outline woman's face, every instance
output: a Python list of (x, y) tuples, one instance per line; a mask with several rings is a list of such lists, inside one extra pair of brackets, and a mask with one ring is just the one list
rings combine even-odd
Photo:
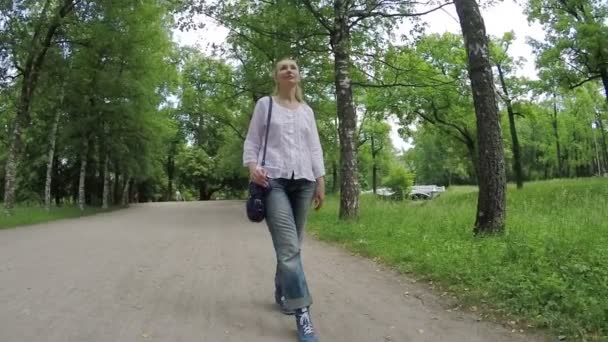
[(294, 61), (290, 60), (283, 60), (278, 63), (277, 66), (276, 76), (276, 80), (281, 87), (286, 86), (291, 87), (299, 83), (300, 80), (299, 69), (297, 65)]

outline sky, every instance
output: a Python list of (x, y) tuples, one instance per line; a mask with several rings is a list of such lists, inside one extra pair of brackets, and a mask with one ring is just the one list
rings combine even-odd
[[(493, 6), (482, 10), (487, 33), (492, 36), (501, 37), (505, 32), (514, 31), (516, 39), (510, 49), (511, 57), (522, 57), (526, 60), (521, 70), (516, 73), (520, 76), (526, 76), (530, 78), (535, 78), (534, 56), (531, 47), (526, 44), (527, 37), (541, 39), (545, 36), (539, 24), (529, 25), (521, 7), (510, 0), (505, 0)], [(207, 25), (199, 31), (182, 32), (174, 31), (174, 40), (181, 45), (198, 46), (201, 50), (210, 52), (207, 47), (210, 43), (222, 44), (227, 36), (228, 30), (224, 27), (218, 25), (203, 16), (199, 19)], [(461, 33), (457, 15), (454, 6), (450, 6), (427, 15), (423, 18), (428, 24), (427, 33), (442, 33), (446, 32)], [(391, 135), (392, 142), (398, 150), (410, 148), (412, 145), (399, 137), (396, 126), (393, 120)]]

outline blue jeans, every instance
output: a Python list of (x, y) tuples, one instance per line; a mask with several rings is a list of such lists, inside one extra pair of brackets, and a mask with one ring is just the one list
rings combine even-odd
[(312, 302), (303, 269), (301, 258), (301, 244), (303, 236), (303, 231), (314, 194), (316, 183), (305, 179), (279, 179), (270, 179), (271, 190), (266, 196), (265, 200), (266, 212), (266, 221), (272, 238), (277, 260), (275, 283), (285, 297), (285, 305), (287, 309), (294, 310), (310, 306)]

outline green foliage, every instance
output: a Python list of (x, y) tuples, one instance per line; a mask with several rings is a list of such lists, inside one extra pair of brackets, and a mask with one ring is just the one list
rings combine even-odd
[[(549, 74), (560, 84), (567, 87), (578, 85), (585, 81), (602, 77), (608, 77), (608, 47), (605, 42), (608, 35), (608, 5), (605, 1), (585, 0), (571, 0), (567, 1), (551, 0), (529, 0), (527, 4), (526, 11), (529, 21), (539, 22), (545, 30), (545, 40), (531, 42), (537, 53), (537, 64), (541, 73)], [(606, 96), (608, 96), (608, 89), (606, 89)]]
[[(467, 151), (459, 155), (461, 162), (469, 163), (469, 167), (464, 167), (469, 174), (462, 178), (475, 178), (476, 157), (477, 159), (475, 114), (467, 75), (466, 56), (461, 36), (449, 33), (441, 35), (435, 34), (423, 36), (410, 46), (406, 46), (389, 51), (386, 57), (392, 67), (385, 67), (383, 72), (385, 78), (397, 77), (401, 84), (412, 85), (395, 88), (385, 92), (383, 101), (391, 104), (390, 110), (399, 117), (400, 133), (404, 138), (412, 137), (417, 150), (419, 145), (426, 145), (426, 151), (436, 149), (423, 141), (426, 137), (417, 132), (423, 131), (437, 137), (435, 143), (441, 142), (443, 146), (437, 150), (435, 156), (424, 156), (425, 147), (421, 147), (418, 154), (415, 173), (423, 179), (440, 180), (445, 184), (450, 182), (452, 176), (446, 176), (444, 170), (452, 167), (454, 163), (430, 166), (424, 159), (442, 159), (441, 154), (453, 156), (452, 151), (446, 154), (447, 143), (451, 150)], [(427, 168), (426, 172), (417, 172), (423, 168)], [(459, 172), (464, 169), (460, 167), (455, 172)], [(403, 72), (406, 70), (416, 70), (412, 72)]]
[(529, 183), (523, 190), (515, 191), (514, 187), (509, 187), (507, 235), (496, 238), (475, 238), (470, 233), (475, 211), (476, 188), (470, 187), (452, 187), (438, 198), (423, 202), (394, 202), (380, 201), (371, 196), (362, 198), (360, 219), (355, 223), (343, 223), (336, 220), (338, 205), (335, 198), (330, 198), (323, 211), (311, 214), (309, 226), (313, 234), (321, 239), (338, 242), (354, 252), (380, 260), (420, 279), (428, 280), (459, 298), (464, 305), (483, 308), (483, 317), (514, 320), (523, 326), (547, 327), (557, 334), (588, 338), (608, 335), (608, 267), (606, 263), (608, 238), (608, 221), (605, 212), (608, 196), (608, 180), (599, 178), (586, 180), (564, 180)]
[(394, 192), (394, 198), (401, 200), (405, 199), (410, 188), (413, 184), (415, 177), (415, 175), (411, 173), (405, 168), (402, 166), (394, 164), (390, 167), (388, 175), (383, 181), (383, 184)]
[[(113, 180), (118, 181), (117, 177), (132, 178), (143, 187), (150, 187), (150, 193), (158, 192), (157, 185), (143, 185), (154, 183), (163, 186), (161, 178), (163, 145), (174, 133), (175, 129), (165, 111), (159, 110), (176, 77), (174, 67), (169, 62), (173, 52), (169, 34), (171, 19), (165, 6), (153, 0), (140, 1), (135, 4), (114, 0), (99, 4), (88, 1), (79, 2), (71, 16), (63, 21), (52, 42), (41, 67), (37, 88), (32, 100), (29, 121), (22, 133), (23, 151), (18, 171), (18, 199), (22, 201), (39, 201), (43, 198), (51, 129), (57, 115), (59, 119), (54, 165), (52, 172), (54, 197), (59, 201), (66, 200), (79, 190), (76, 188), (81, 155), (86, 141), (89, 145), (87, 178), (85, 187), (88, 202), (93, 202), (95, 197), (101, 197), (103, 164), (108, 157)], [(15, 1), (14, 6), (0, 7), (0, 11), (16, 11), (0, 30), (0, 39), (10, 42), (0, 54), (12, 55), (13, 69), (22, 64), (30, 48), (30, 37), (35, 27), (45, 27), (53, 17), (43, 11), (39, 2)], [(10, 82), (2, 84), (1, 93), (14, 96), (7, 107), (9, 121), (1, 127), (9, 129), (18, 96), (14, 89), (19, 89), (24, 79), (17, 77)], [(52, 9), (59, 2), (48, 2)], [(2, 115), (1, 122), (7, 117)]]
[[(522, 149), (522, 155), (525, 173), (529, 179), (544, 179), (552, 177), (584, 177), (593, 175), (598, 173), (598, 159), (601, 167), (603, 163), (602, 150), (602, 136), (600, 131), (592, 129), (592, 123), (603, 110), (603, 100), (599, 92), (590, 85), (586, 85), (571, 91), (555, 91), (555, 97), (546, 99), (542, 97), (537, 98), (532, 101), (521, 101), (515, 105), (515, 110), (525, 117), (517, 121)], [(557, 149), (558, 143), (560, 147), (560, 153), (558, 157)]]
[(189, 187), (191, 191), (199, 192), (199, 198), (208, 199), (215, 193), (222, 190), (229, 194), (237, 193), (243, 189), (247, 182), (247, 175), (242, 165), (242, 147), (253, 105), (245, 96), (234, 94), (235, 86), (238, 82), (238, 72), (223, 60), (206, 56), (196, 51), (186, 49), (182, 51), (183, 69), (180, 85), (180, 105), (175, 110), (174, 116), (180, 127), (180, 135), (187, 144), (177, 157), (176, 169), (180, 186)]
[(476, 180), (471, 177), (474, 175), (470, 159), (465, 148), (449, 137), (445, 137), (435, 130), (427, 128), (422, 128), (415, 133), (414, 138), (416, 143), (415, 148), (408, 150), (404, 156), (405, 161), (408, 166), (416, 175), (417, 184), (432, 184), (449, 186), (453, 184), (474, 184)]
[(194, 147), (190, 148), (186, 147), (176, 156), (176, 166), (179, 171), (181, 183), (186, 186), (195, 186), (202, 181), (204, 181), (212, 176), (210, 171), (214, 169), (214, 162), (201, 147)]
[[(393, 104), (392, 111), (399, 116), (402, 136), (412, 138), (415, 145), (405, 156), (419, 183), (444, 184), (472, 184), (476, 182), (475, 167), (477, 155), (476, 136), (472, 103), (466, 76), (465, 56), (461, 38), (454, 34), (424, 36), (415, 44), (416, 49), (406, 47), (387, 54), (394, 66), (417, 71), (399, 75), (403, 81), (412, 84), (434, 83), (434, 87), (418, 87), (387, 91), (382, 95), (386, 102)], [(523, 172), (526, 179), (531, 180), (558, 177), (587, 177), (606, 169), (606, 133), (602, 134), (600, 129), (591, 130), (591, 122), (604, 122), (606, 108), (597, 84), (589, 83), (574, 90), (559, 88), (552, 68), (548, 69), (541, 80), (535, 82), (512, 76), (522, 61), (513, 59), (509, 54), (509, 47), (515, 37), (508, 31), (502, 38), (493, 39), (491, 46), (491, 58), (495, 66), (500, 65), (509, 91), (508, 97), (503, 91), (497, 72), (496, 84), (504, 103), (502, 121), (508, 179), (514, 179), (512, 146), (506, 109), (507, 100), (512, 103), (515, 115), (515, 125), (518, 132)], [(387, 68), (387, 73), (396, 73), (391, 68)]]
[(395, 161), (395, 153), (389, 135), (391, 128), (389, 124), (383, 121), (380, 114), (373, 114), (368, 112), (364, 117), (360, 126), (359, 135), (358, 164), (360, 176), (360, 188), (365, 189), (373, 188), (373, 170), (376, 169), (377, 177), (375, 186), (379, 188), (382, 177), (388, 174), (391, 163)]

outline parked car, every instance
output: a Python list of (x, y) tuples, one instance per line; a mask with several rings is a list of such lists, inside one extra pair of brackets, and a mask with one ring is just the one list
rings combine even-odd
[[(431, 199), (436, 197), (446, 190), (444, 186), (428, 185), (415, 185), (411, 187), (408, 197), (413, 200), (422, 200)], [(385, 187), (377, 188), (376, 195), (386, 197), (392, 197), (395, 193), (390, 189)], [(371, 190), (361, 192), (364, 194), (368, 194), (374, 192)]]
[(414, 200), (421, 199), (430, 199), (434, 198), (438, 196), (443, 192), (445, 192), (445, 186), (427, 185), (414, 185), (411, 189), (409, 194), (410, 198)]

